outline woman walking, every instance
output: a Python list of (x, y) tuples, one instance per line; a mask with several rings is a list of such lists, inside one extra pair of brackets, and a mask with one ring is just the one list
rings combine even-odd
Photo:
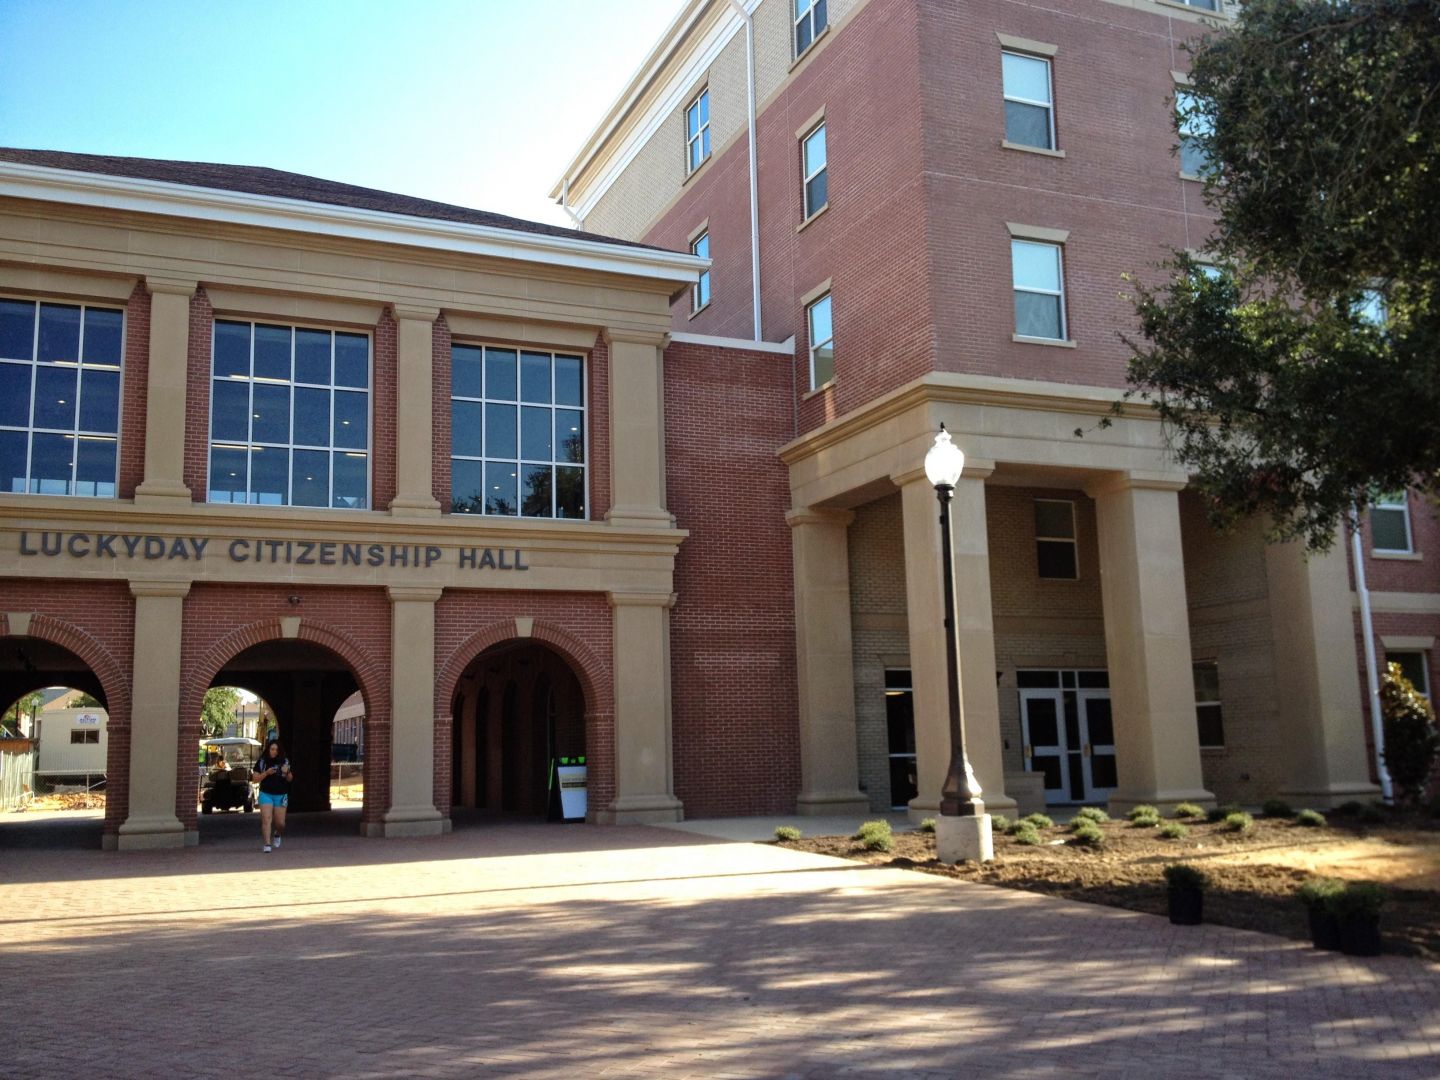
[(260, 785), (259, 799), (264, 853), (271, 853), (273, 847), (280, 848), (283, 836), (290, 786), (293, 777), (288, 760), (278, 739), (270, 739), (253, 767), (252, 776)]

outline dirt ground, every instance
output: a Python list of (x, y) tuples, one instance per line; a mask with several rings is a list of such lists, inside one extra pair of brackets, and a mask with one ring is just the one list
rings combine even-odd
[(1303, 828), (1286, 821), (1258, 819), (1249, 834), (1226, 832), (1220, 824), (1194, 823), (1183, 840), (1162, 840), (1153, 828), (1134, 828), (1124, 821), (1102, 824), (1106, 842), (1098, 848), (1068, 844), (1068, 826), (1041, 830), (1042, 846), (1022, 846), (1009, 836), (995, 835), (995, 861), (949, 866), (936, 861), (934, 835), (917, 832), (896, 833), (891, 852), (866, 852), (857, 840), (846, 837), (806, 838), (783, 845), (890, 867), (903, 868), (1163, 915), (1167, 904), (1162, 869), (1168, 862), (1185, 861), (1201, 867), (1212, 880), (1205, 898), (1204, 918), (1208, 922), (1309, 940), (1305, 911), (1294, 895), (1297, 887), (1311, 877), (1324, 876), (1381, 882), (1389, 894), (1380, 922), (1386, 951), (1440, 960), (1440, 829), (1436, 825)]

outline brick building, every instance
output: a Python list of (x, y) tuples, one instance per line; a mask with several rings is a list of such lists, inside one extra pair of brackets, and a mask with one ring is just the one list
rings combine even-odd
[[(1185, 90), (1186, 40), (1225, 28), (1225, 0), (973, 0), (688, 0), (551, 192), (581, 228), (709, 257), (711, 269), (671, 310), (674, 334), (791, 343), (794, 352), (773, 358), (790, 428), (777, 453), (786, 470), (793, 550), (801, 810), (907, 807), (916, 815), (934, 811), (948, 753), (936, 503), (920, 466), (942, 421), (969, 458), (955, 497), (962, 695), (972, 758), (992, 807), (1082, 802), (1259, 801), (1279, 793), (1307, 806), (1375, 794), (1351, 558), (1344, 542), (1324, 557), (1264, 544), (1258, 524), (1222, 536), (1211, 530), (1148, 409), (1127, 406), (1108, 430), (1096, 426), (1125, 383), (1123, 332), (1134, 324), (1123, 281), (1178, 248), (1202, 252), (1210, 227), (1191, 146), (1174, 147), (1173, 103)], [(1402, 493), (1376, 511), (1362, 537), (1379, 651), (1401, 661), (1425, 690), (1434, 682), (1440, 582), (1434, 563), (1440, 532), (1431, 507)]]

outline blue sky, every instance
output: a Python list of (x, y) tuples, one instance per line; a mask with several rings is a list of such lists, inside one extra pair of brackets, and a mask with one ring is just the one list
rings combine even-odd
[(0, 145), (268, 166), (561, 224), (569, 222), (546, 197), (551, 185), (681, 6), (681, 0), (221, 0), (0, 0)]

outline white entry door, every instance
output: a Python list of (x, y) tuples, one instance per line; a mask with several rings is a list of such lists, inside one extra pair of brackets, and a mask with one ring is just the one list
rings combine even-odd
[(1085, 787), (1084, 801), (1102, 801), (1108, 798), (1118, 783), (1110, 695), (1108, 689), (1080, 690), (1078, 694), (1079, 716), (1082, 739), (1083, 771)]
[(1063, 699), (1060, 690), (1038, 689), (1022, 689), (1020, 693), (1023, 740), (1027, 771), (1042, 773), (1045, 778), (1045, 795), (1047, 804), (1070, 802), (1067, 784), (1067, 758), (1063, 717)]
[(1046, 804), (1079, 804), (1105, 801), (1117, 785), (1116, 756), (1108, 679), (1103, 671), (1023, 671), (1020, 695), (1023, 750), (1027, 770), (1044, 774)]

